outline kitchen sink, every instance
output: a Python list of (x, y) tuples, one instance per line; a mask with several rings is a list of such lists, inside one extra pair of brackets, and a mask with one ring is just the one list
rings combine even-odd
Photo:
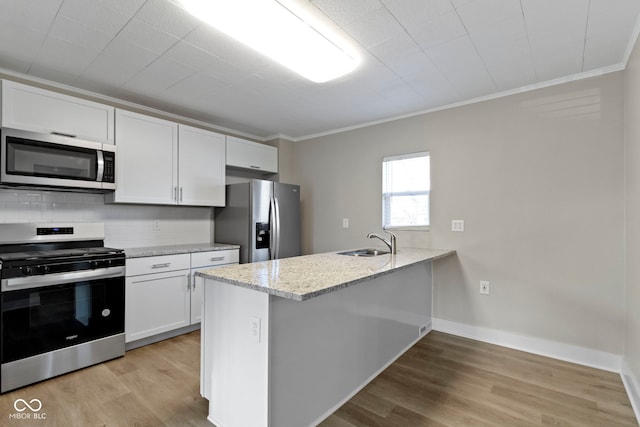
[(359, 249), (342, 252), (337, 253), (343, 255), (349, 256), (370, 257), (388, 254), (390, 253), (389, 251), (374, 249), (366, 248), (368, 249)]

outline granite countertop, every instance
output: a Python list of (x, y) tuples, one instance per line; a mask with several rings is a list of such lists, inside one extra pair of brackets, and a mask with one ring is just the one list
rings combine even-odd
[(277, 260), (227, 266), (200, 271), (196, 274), (202, 277), (247, 288), (298, 301), (305, 300), (390, 273), (394, 271), (419, 263), (434, 260), (455, 254), (454, 250), (424, 249), (402, 248), (394, 255), (389, 254), (372, 257), (358, 257), (341, 255), (335, 252), (294, 257)]
[(180, 254), (213, 251), (238, 249), (241, 247), (235, 244), (213, 243), (203, 243), (201, 244), (188, 244), (176, 245), (156, 246), (129, 248), (124, 248), (126, 258), (135, 258), (155, 256)]

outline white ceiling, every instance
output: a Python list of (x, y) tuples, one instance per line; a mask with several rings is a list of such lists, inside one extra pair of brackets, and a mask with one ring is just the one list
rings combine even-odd
[(264, 139), (278, 134), (294, 139), (396, 117), (528, 87), (537, 87), (555, 79), (565, 80), (622, 69), (637, 35), (636, 23), (640, 12), (640, 0), (299, 0), (323, 12), (356, 41), (365, 60), (353, 74), (323, 85), (309, 82), (203, 24), (168, 0), (0, 0), (0, 71), (31, 76), (139, 104), (235, 130)]

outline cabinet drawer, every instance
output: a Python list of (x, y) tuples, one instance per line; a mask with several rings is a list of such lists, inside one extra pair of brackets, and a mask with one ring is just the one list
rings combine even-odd
[(165, 272), (191, 268), (190, 267), (190, 254), (181, 254), (177, 255), (171, 255), (147, 257), (127, 259), (126, 264), (126, 273), (127, 277), (146, 274)]
[(191, 268), (195, 268), (218, 265), (237, 263), (239, 260), (239, 252), (236, 248), (235, 250), (225, 250), (191, 253)]

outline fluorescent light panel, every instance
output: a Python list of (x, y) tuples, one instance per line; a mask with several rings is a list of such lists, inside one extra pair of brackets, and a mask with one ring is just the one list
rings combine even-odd
[(331, 80), (353, 71), (360, 62), (358, 55), (346, 40), (325, 26), (317, 19), (300, 8), (294, 11), (295, 4), (272, 0), (180, 0), (182, 7), (201, 20), (310, 80), (319, 83)]

